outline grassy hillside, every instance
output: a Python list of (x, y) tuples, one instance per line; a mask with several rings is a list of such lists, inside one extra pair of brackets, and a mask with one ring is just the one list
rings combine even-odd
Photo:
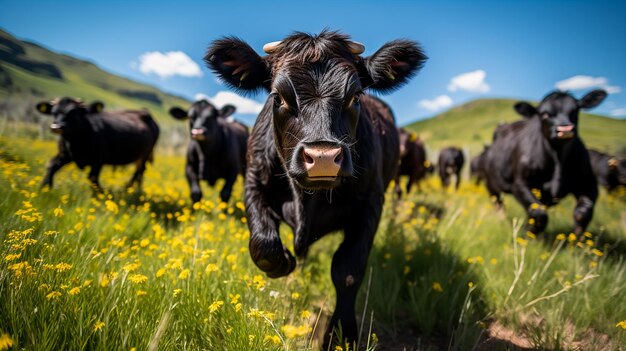
[[(432, 118), (416, 122), (406, 127), (416, 132), (425, 140), (428, 147), (437, 150), (450, 145), (455, 145), (469, 148), (471, 155), (481, 150), (484, 143), (491, 144), (492, 132), (499, 123), (515, 121), (521, 118), (513, 109), (516, 100), (502, 99), (481, 99), (464, 104)], [(621, 120), (584, 113), (580, 117), (580, 134), (588, 147), (606, 151), (626, 157), (626, 120)]]
[[(185, 130), (186, 125), (174, 121), (167, 113), (170, 107), (177, 105), (186, 106), (190, 103), (183, 98), (162, 92), (158, 88), (140, 83), (106, 72), (93, 63), (51, 51), (38, 45), (18, 39), (4, 31), (0, 30), (0, 93), (0, 117), (12, 122), (39, 122), (46, 123), (47, 119), (36, 112), (33, 107), (35, 102), (61, 96), (79, 97), (86, 101), (101, 100), (111, 109), (129, 109), (148, 108), (165, 131), (160, 144), (172, 144), (171, 135), (173, 130), (180, 132)], [(187, 133), (180, 133), (179, 139)]]

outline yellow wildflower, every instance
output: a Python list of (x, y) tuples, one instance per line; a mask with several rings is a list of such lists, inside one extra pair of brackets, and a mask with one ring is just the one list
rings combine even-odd
[(3, 333), (1, 334), (0, 335), (0, 350), (7, 350), (11, 348), (14, 344), (14, 341), (9, 334)]
[(312, 329), (312, 328), (305, 324), (299, 326), (287, 325), (282, 326), (281, 329), (285, 334), (286, 338), (292, 339), (298, 337), (306, 336)]
[(273, 343), (275, 345), (279, 345), (281, 344), (281, 340), (279, 336), (275, 335), (266, 335), (264, 339), (265, 342)]
[(222, 305), (223, 307), (224, 302), (220, 300), (216, 300), (218, 301), (214, 301), (209, 307), (209, 311), (212, 313), (215, 312), (221, 308)]
[(434, 290), (438, 292), (443, 292), (443, 289), (440, 283), (436, 281), (435, 281), (432, 286), (433, 290)]
[(131, 274), (128, 279), (132, 282), (135, 283), (139, 284), (144, 283), (148, 280), (148, 277), (144, 275), (140, 274)]
[(182, 280), (187, 279), (190, 275), (190, 270), (188, 269), (183, 269), (180, 273), (178, 277), (178, 278)]
[(101, 330), (106, 324), (105, 323), (101, 321), (98, 321), (94, 324), (93, 329), (94, 332), (97, 331)]
[(68, 292), (69, 295), (76, 295), (80, 293), (80, 287), (75, 287), (71, 289)]
[(64, 212), (62, 208), (58, 207), (57, 206), (54, 210), (54, 216), (58, 217), (62, 217), (64, 216)]
[(53, 291), (46, 295), (47, 300), (56, 299), (62, 295), (60, 292), (56, 291)]
[(614, 326), (624, 329), (626, 329), (626, 320), (623, 320), (619, 322)]
[(137, 290), (136, 292), (136, 296), (142, 296), (147, 295), (147, 292), (142, 290)]
[(182, 289), (178, 288), (176, 289), (174, 289), (173, 293), (174, 297), (176, 297), (182, 293)]

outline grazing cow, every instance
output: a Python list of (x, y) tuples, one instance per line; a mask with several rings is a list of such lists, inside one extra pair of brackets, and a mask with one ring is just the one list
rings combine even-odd
[(286, 276), (295, 269), (296, 259), (282, 243), (279, 234), (279, 222), (284, 221), (293, 229), (295, 255), (304, 258), (310, 245), (329, 232), (344, 230), (344, 239), (333, 257), (331, 271), (332, 280), (336, 290), (336, 306), (323, 342), (329, 345), (334, 327), (341, 325), (343, 336), (351, 342), (357, 340), (358, 332), (355, 316), (355, 300), (364, 276), (368, 256), (381, 215), (386, 187), (396, 174), (400, 149), (394, 117), (389, 107), (379, 99), (363, 93), (367, 88), (380, 92), (389, 92), (401, 86), (422, 66), (426, 58), (417, 43), (407, 40), (398, 40), (387, 43), (370, 57), (361, 57), (364, 47), (340, 33), (325, 30), (317, 36), (298, 32), (281, 41), (266, 44), (263, 49), (269, 55), (261, 57), (245, 42), (233, 37), (215, 41), (208, 50), (205, 61), (229, 86), (241, 91), (267, 90), (269, 96), (257, 119), (249, 140), (245, 186), (245, 201), (250, 233), (249, 251), (255, 264), (271, 278)]
[(486, 177), (487, 172), (484, 165), (485, 160), (487, 152), (490, 146), (488, 145), (484, 145), (483, 150), (480, 154), (472, 158), (470, 165), (470, 174), (474, 177), (476, 181), (476, 185), (480, 185), (480, 184)]
[(588, 150), (590, 157), (592, 169), (600, 185), (606, 187), (609, 192), (614, 190), (621, 186), (626, 186), (626, 159), (619, 159), (613, 156), (608, 155), (592, 149)]
[(153, 150), (159, 135), (159, 127), (147, 110), (126, 110), (111, 112), (103, 111), (105, 105), (101, 102), (95, 102), (87, 106), (79, 100), (65, 97), (51, 102), (41, 102), (36, 105), (37, 110), (42, 113), (53, 116), (54, 120), (50, 126), (52, 132), (60, 135), (58, 146), (58, 153), (49, 163), (42, 185), (52, 187), (54, 174), (65, 165), (73, 161), (81, 169), (90, 165), (90, 171), (88, 177), (96, 191), (102, 191), (99, 181), (99, 175), (103, 165), (125, 165), (135, 162), (136, 170), (126, 187), (131, 187), (136, 182), (140, 187), (147, 162), (153, 160)]
[(416, 181), (419, 187), (419, 181), (425, 177), (427, 173), (432, 173), (434, 168), (427, 159), (426, 155), (426, 151), (423, 143), (415, 133), (407, 131), (402, 128), (398, 129), (400, 140), (400, 163), (398, 171), (395, 178), (395, 191), (398, 197), (401, 197), (402, 193), (400, 185), (400, 176), (405, 175), (410, 176), (406, 188), (406, 194), (410, 193), (412, 185)]
[(218, 179), (224, 179), (225, 183), (220, 193), (221, 202), (228, 202), (232, 192), (232, 188), (239, 174), (245, 177), (245, 162), (248, 134), (248, 128), (239, 122), (226, 119), (235, 112), (236, 108), (231, 105), (226, 105), (219, 109), (206, 100), (201, 100), (196, 102), (186, 111), (177, 106), (170, 109), (170, 115), (179, 120), (189, 120), (191, 139), (188, 146), (186, 166), (186, 175), (190, 188), (191, 198), (194, 203), (199, 201), (202, 196), (199, 180), (205, 180), (213, 187)]
[(438, 171), (444, 188), (449, 186), (451, 175), (456, 175), (455, 188), (459, 188), (461, 177), (461, 171), (465, 161), (464, 158), (463, 151), (456, 147), (449, 147), (442, 150), (439, 155), (438, 162)]
[(537, 108), (526, 102), (518, 102), (513, 108), (526, 119), (498, 127), (491, 147), (487, 153), (485, 162), (488, 172), (486, 182), (490, 194), (495, 197), (497, 204), (501, 206), (500, 193), (512, 193), (521, 205), (527, 210), (529, 230), (535, 234), (544, 230), (548, 221), (546, 206), (554, 205), (558, 200), (571, 193), (577, 198), (577, 205), (574, 211), (575, 233), (581, 235), (592, 218), (594, 204), (598, 195), (597, 182), (592, 170), (588, 152), (578, 134), (578, 124), (579, 110), (593, 108), (602, 102), (608, 94), (602, 90), (594, 90), (578, 100), (566, 92), (553, 92), (545, 96)]

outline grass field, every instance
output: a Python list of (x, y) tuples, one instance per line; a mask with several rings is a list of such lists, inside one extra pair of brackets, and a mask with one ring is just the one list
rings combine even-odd
[[(5, 129), (0, 139), (0, 271), (0, 349), (66, 350), (314, 350), (335, 301), (329, 272), (331, 258), (342, 237), (335, 233), (315, 244), (306, 260), (287, 278), (270, 280), (255, 267), (247, 253), (248, 232), (243, 209), (241, 179), (229, 204), (219, 204), (217, 191), (205, 189), (204, 201), (191, 208), (181, 156), (159, 156), (147, 170), (143, 191), (125, 191), (122, 186), (133, 170), (104, 168), (101, 179), (107, 193), (93, 197), (84, 172), (71, 165), (57, 173), (54, 190), (38, 190), (46, 162), (55, 152), (55, 143)], [(570, 234), (573, 200), (567, 199), (549, 211), (550, 222), (546, 233), (536, 238), (521, 229), (525, 217), (521, 208), (509, 197), (505, 198), (506, 213), (497, 212), (483, 189), (466, 180), (457, 193), (441, 189), (437, 179), (428, 179), (421, 190), (398, 202), (389, 193), (358, 304), (362, 333), (359, 347), (370, 350), (506, 350), (510, 349), (587, 350), (623, 350), (626, 343), (626, 262), (626, 194), (608, 196), (603, 190), (585, 242), (577, 242)], [(281, 236), (291, 246), (292, 235), (288, 227), (281, 227)]]

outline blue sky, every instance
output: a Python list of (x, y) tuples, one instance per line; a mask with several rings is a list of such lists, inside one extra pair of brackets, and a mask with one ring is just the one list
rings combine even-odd
[[(326, 27), (343, 31), (366, 45), (365, 55), (370, 55), (387, 41), (397, 38), (410, 38), (421, 43), (430, 59), (420, 74), (402, 89), (384, 97), (392, 106), (400, 123), (431, 116), (455, 105), (478, 98), (497, 97), (538, 100), (560, 82), (578, 97), (598, 85), (614, 92), (594, 113), (626, 117), (626, 1), (616, 1), (310, 1), (215, 2), (207, 1), (23, 1), (0, 0), (0, 26), (17, 36), (40, 43), (47, 47), (94, 61), (102, 68), (192, 99), (199, 93), (221, 100), (232, 97), (200, 60), (211, 41), (224, 35), (238, 35), (260, 52), (264, 43), (281, 39), (293, 31), (317, 32)], [(169, 59), (178, 61), (181, 74), (166, 76), (158, 68)], [(252, 110), (256, 107), (256, 102), (241, 100)], [(264, 100), (263, 94), (251, 97), (258, 103)], [(165, 55), (169, 52), (182, 52), (184, 55)]]

